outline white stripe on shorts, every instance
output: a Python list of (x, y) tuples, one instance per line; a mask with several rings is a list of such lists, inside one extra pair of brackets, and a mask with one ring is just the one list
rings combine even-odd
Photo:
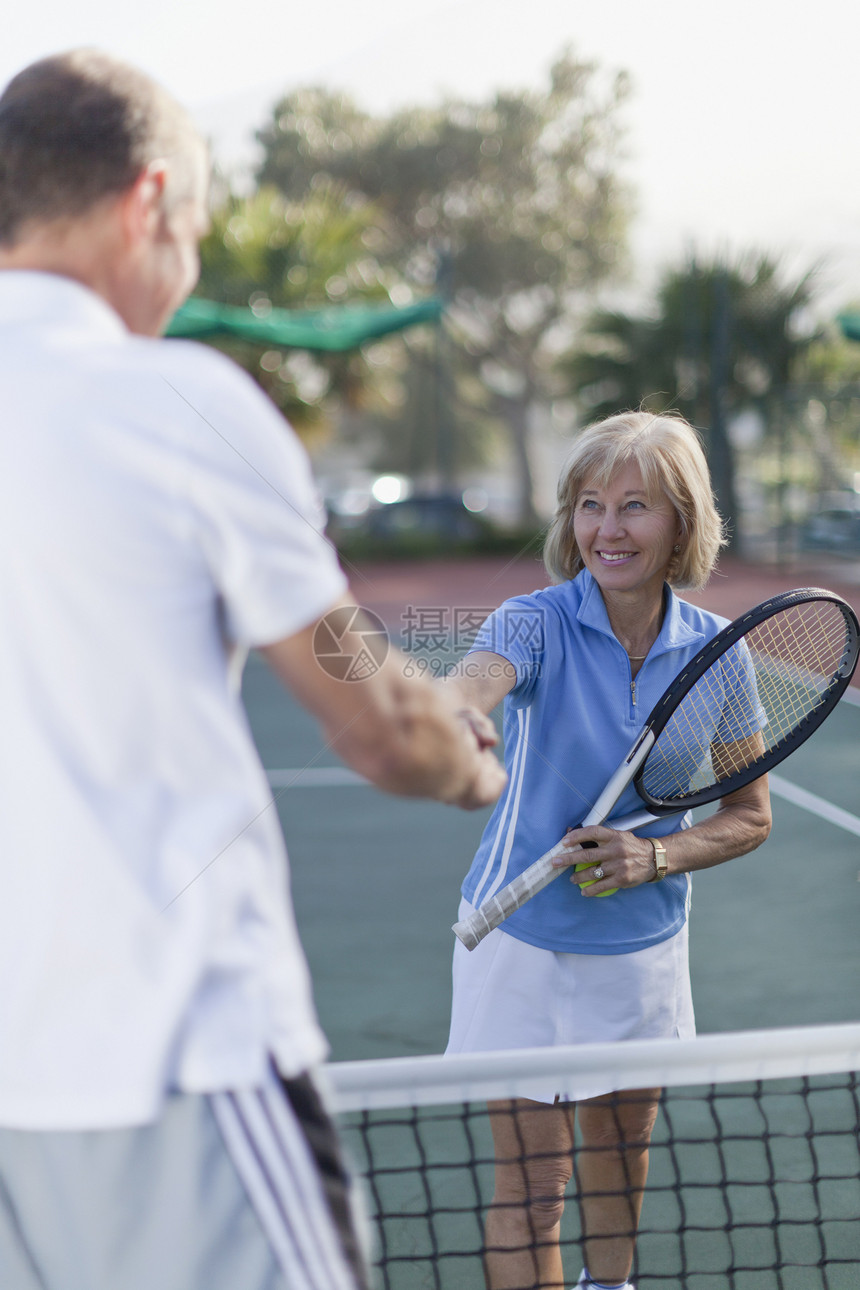
[(355, 1290), (355, 1280), (343, 1254), (340, 1239), (323, 1191), (318, 1169), (289, 1102), (278, 1086), (263, 1089), (210, 1094), (211, 1105), (228, 1151), (289, 1285), (308, 1290)]

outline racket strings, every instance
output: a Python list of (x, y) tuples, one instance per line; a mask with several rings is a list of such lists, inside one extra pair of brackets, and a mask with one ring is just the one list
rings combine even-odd
[(846, 624), (840, 609), (830, 601), (819, 601), (789, 607), (766, 619), (718, 658), (686, 695), (657, 740), (643, 768), (641, 784), (649, 796), (663, 801), (682, 798), (737, 778), (788, 737), (823, 702), (839, 673), (848, 641)]
[(769, 619), (754, 631), (750, 649), (755, 665), (759, 695), (765, 702), (770, 717), (767, 747), (772, 747), (799, 724), (823, 699), (835, 679), (843, 657), (847, 638), (844, 619), (836, 605), (826, 602), (799, 606)]

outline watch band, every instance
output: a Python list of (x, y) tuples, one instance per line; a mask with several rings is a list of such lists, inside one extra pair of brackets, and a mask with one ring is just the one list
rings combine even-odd
[(661, 881), (665, 878), (667, 871), (667, 856), (665, 847), (659, 839), (655, 838), (649, 838), (653, 851), (655, 866), (655, 875), (648, 882), (657, 882)]

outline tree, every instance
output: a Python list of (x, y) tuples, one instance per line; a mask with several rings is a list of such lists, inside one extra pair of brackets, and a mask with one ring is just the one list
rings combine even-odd
[(500, 93), (484, 103), (446, 102), (437, 107), (412, 107), (385, 118), (370, 117), (344, 98), (319, 89), (300, 90), (282, 100), (258, 137), (265, 152), (258, 179), (294, 200), (318, 184), (339, 184), (360, 210), (366, 205), (385, 213), (378, 255), (417, 287), (442, 286), (450, 296), (450, 327), (460, 352), (481, 375), (489, 398), (509, 429), (517, 469), (522, 522), (535, 522), (529, 449), (529, 414), (551, 385), (553, 351), (586, 296), (618, 266), (626, 220), (626, 198), (615, 174), (619, 138), (618, 109), (627, 94), (625, 77), (608, 78), (567, 53), (552, 66), (548, 88), (540, 92)]
[(816, 338), (807, 314), (813, 291), (813, 270), (793, 281), (784, 279), (778, 260), (750, 252), (732, 261), (719, 257), (705, 263), (692, 255), (680, 268), (669, 269), (658, 286), (655, 313), (638, 316), (606, 309), (593, 314), (573, 350), (559, 365), (587, 418), (596, 419), (628, 407), (677, 410), (703, 432), (718, 500), (733, 537), (737, 535), (736, 465), (728, 424), (733, 414), (753, 407), (768, 416)]
[[(389, 291), (399, 280), (394, 272), (380, 263), (373, 251), (382, 236), (380, 212), (369, 204), (351, 204), (335, 185), (317, 183), (302, 203), (290, 203), (274, 188), (262, 188), (246, 199), (228, 192), (211, 216), (211, 229), (201, 245), (201, 274), (196, 293), (226, 304), (248, 306), (262, 314), (274, 307), (314, 308), (349, 301), (390, 301)], [(328, 404), (334, 395), (354, 406), (370, 402), (384, 395), (384, 377), (360, 353), (320, 355), (298, 350), (279, 350), (236, 340), (223, 340), (218, 345), (244, 366), (305, 435), (326, 423)]]

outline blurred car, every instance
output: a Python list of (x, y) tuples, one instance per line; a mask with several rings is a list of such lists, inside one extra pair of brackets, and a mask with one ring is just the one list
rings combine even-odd
[(415, 494), (405, 499), (372, 507), (359, 518), (352, 518), (348, 526), (341, 526), (333, 515), (328, 532), (337, 545), (367, 549), (368, 553), (383, 552), (432, 553), (436, 550), (463, 548), (485, 541), (494, 531), (488, 521), (468, 509), (459, 495), (427, 495)]
[(369, 511), (366, 516), (366, 532), (376, 537), (397, 539), (407, 533), (455, 541), (474, 541), (487, 532), (487, 523), (467, 509), (459, 496), (415, 495), (403, 500), (385, 504)]
[(803, 544), (807, 549), (828, 551), (836, 553), (860, 551), (860, 495), (846, 491), (846, 493), (825, 494), (821, 499), (818, 510), (808, 518), (803, 531)]

